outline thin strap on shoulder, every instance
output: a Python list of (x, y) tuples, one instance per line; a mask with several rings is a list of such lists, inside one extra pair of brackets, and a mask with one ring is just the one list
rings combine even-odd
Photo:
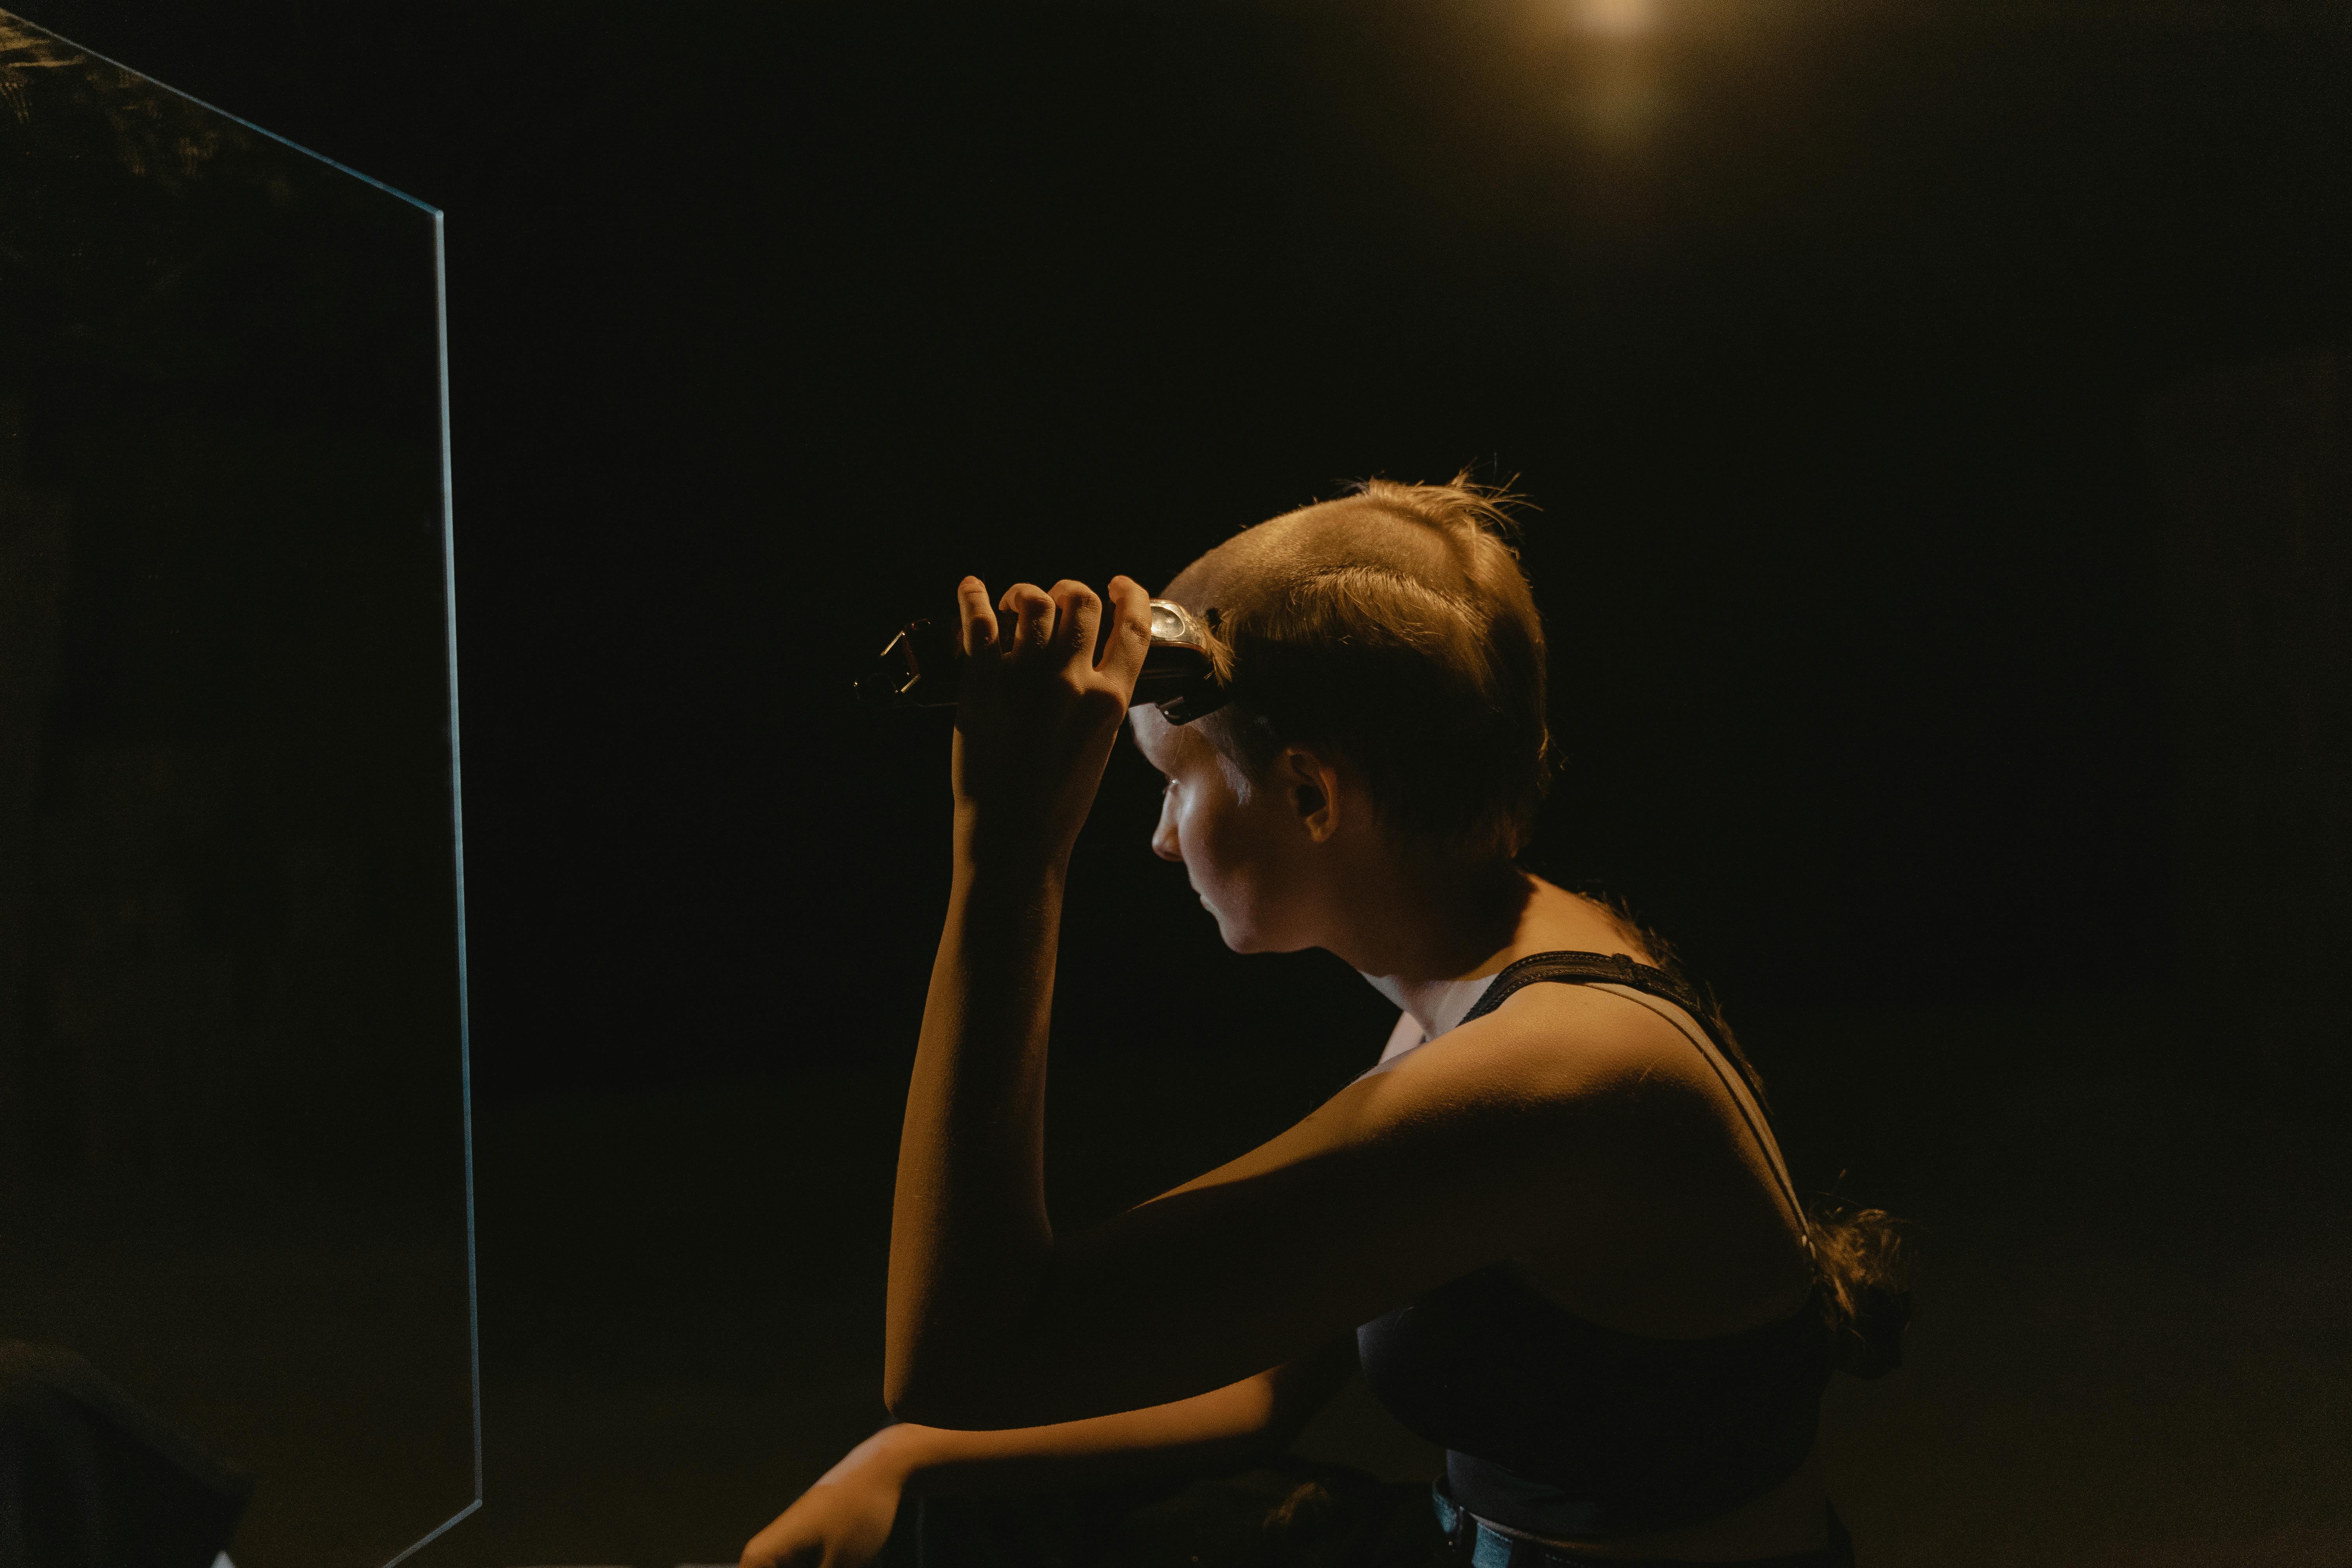
[(1736, 1073), (1727, 1068), (1726, 1051), (1710, 1005), (1696, 988), (1658, 968), (1640, 963), (1625, 953), (1557, 951), (1528, 955), (1502, 969), (1462, 1022), (1465, 1024), (1490, 1014), (1521, 988), (1539, 983), (1620, 984), (1670, 1002), (1690, 1016), (1706, 1037), (1705, 1043), (1694, 1040), (1738, 1108), (1798, 1217), (1809, 1254), (1812, 1248), (1809, 1219), (1773, 1139), (1767, 1135), (1768, 1119)]
[(1619, 983), (1670, 1001), (1688, 1012), (1713, 1040), (1714, 1031), (1706, 1003), (1695, 988), (1655, 967), (1642, 963), (1623, 952), (1608, 955), (1587, 952), (1557, 951), (1533, 954), (1518, 960), (1501, 970), (1462, 1022), (1466, 1023), (1488, 1015), (1524, 986), (1547, 981), (1570, 984)]

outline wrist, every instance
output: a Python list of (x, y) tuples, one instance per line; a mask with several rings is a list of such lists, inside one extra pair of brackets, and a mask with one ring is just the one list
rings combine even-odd
[(1072, 847), (1044, 832), (1003, 822), (967, 822), (960, 814), (954, 838), (954, 876), (957, 882), (967, 889), (978, 884), (992, 889), (1013, 886), (1061, 888), (1066, 879)]
[(904, 1495), (919, 1491), (926, 1473), (938, 1466), (946, 1458), (940, 1441), (943, 1435), (939, 1428), (901, 1422), (883, 1429), (867, 1441), (873, 1451), (866, 1461), (867, 1476), (874, 1484), (886, 1484)]
[(1072, 848), (1070, 836), (1055, 832), (1049, 822), (1018, 813), (1000, 811), (984, 813), (971, 805), (960, 805), (955, 814), (953, 841), (959, 868), (985, 865), (1017, 871), (1053, 872), (1066, 866)]
[(916, 1468), (917, 1445), (910, 1441), (913, 1430), (901, 1422), (880, 1429), (844, 1456), (813, 1485), (880, 1486), (902, 1491)]

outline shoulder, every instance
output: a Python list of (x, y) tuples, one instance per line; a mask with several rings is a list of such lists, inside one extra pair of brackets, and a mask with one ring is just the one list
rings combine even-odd
[(1666, 1015), (1596, 986), (1541, 984), (1522, 988), (1487, 1016), (1462, 1026), (1358, 1079), (1301, 1125), (1309, 1138), (1369, 1148), (1443, 1147), (1449, 1161), (1501, 1160), (1527, 1177), (1541, 1167), (1584, 1181), (1614, 1166), (1627, 1140), (1655, 1153), (1660, 1136), (1674, 1126), (1695, 1127), (1717, 1120), (1705, 1059)]
[(1412, 1061), (1431, 1080), (1447, 1079), (1465, 1087), (1483, 1084), (1496, 1092), (1570, 1105), (1705, 1089), (1706, 1060), (1679, 1020), (1679, 1010), (1603, 984), (1539, 983), (1522, 986), (1486, 1016), (1460, 1026)]

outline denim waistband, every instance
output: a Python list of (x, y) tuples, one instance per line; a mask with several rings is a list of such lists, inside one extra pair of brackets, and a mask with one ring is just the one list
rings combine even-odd
[[(1432, 1500), (1437, 1522), (1450, 1542), (1452, 1563), (1468, 1568), (1685, 1568), (1662, 1560), (1607, 1559), (1519, 1533), (1472, 1514), (1453, 1500), (1442, 1477), (1433, 1484)], [(1828, 1516), (1829, 1542), (1821, 1551), (1752, 1561), (1747, 1568), (1853, 1568), (1852, 1542), (1832, 1508)]]
[(1453, 1500), (1442, 1479), (1433, 1484), (1432, 1498), (1437, 1522), (1451, 1544), (1453, 1562), (1473, 1568), (1562, 1568), (1592, 1560), (1569, 1556), (1547, 1543), (1512, 1532), (1468, 1512)]

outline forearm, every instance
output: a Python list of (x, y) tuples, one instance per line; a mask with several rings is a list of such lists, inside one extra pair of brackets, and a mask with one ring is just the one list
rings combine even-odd
[(843, 1468), (871, 1466), (910, 1493), (984, 1494), (1024, 1493), (1099, 1486), (1187, 1468), (1237, 1463), (1286, 1442), (1304, 1415), (1291, 1368), (1285, 1368), (1181, 1401), (1137, 1411), (1046, 1426), (991, 1431), (964, 1431), (908, 1424), (885, 1428), (843, 1462)]
[(1062, 868), (1054, 858), (1012, 854), (986, 861), (960, 835), (958, 863), (946, 924), (931, 978), (905, 1118), (895, 1194), (888, 1288), (886, 1396), (895, 1415), (919, 1414), (942, 1382), (1000, 1353), (1042, 1284), (1053, 1248), (1043, 1177), (1044, 1100), (1047, 1032), (1062, 897)]

